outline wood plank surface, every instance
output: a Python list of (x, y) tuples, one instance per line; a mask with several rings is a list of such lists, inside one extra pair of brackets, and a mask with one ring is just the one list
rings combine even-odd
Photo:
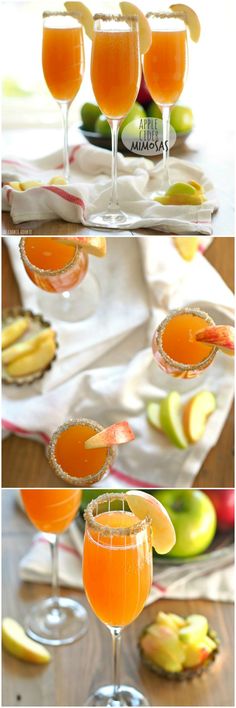
[[(124, 630), (122, 645), (122, 681), (135, 686), (144, 693), (152, 706), (234, 706), (233, 678), (234, 672), (233, 645), (234, 641), (233, 624), (233, 605), (229, 603), (214, 602), (199, 599), (195, 600), (169, 600), (161, 599), (144, 610), (135, 622)], [(2, 706), (83, 706), (88, 695), (100, 685), (111, 681), (111, 641), (108, 631), (97, 619), (90, 609), (83, 592), (62, 589), (62, 593), (78, 598), (88, 611), (89, 617), (89, 629), (87, 634), (79, 641), (69, 646), (50, 649), (53, 659), (49, 665), (42, 667), (21, 662), (3, 651), (3, 674), (2, 678), (3, 698)], [(178, 683), (161, 679), (141, 664), (137, 647), (137, 640), (144, 627), (154, 620), (156, 613), (161, 610), (167, 612), (171, 611), (184, 615), (192, 613), (204, 613), (208, 618), (210, 625), (216, 629), (221, 641), (221, 651), (219, 657), (211, 668), (204, 676), (188, 682)], [(9, 615), (22, 623), (31, 605), (49, 594), (49, 585), (26, 583), (19, 580), (18, 568), (20, 560), (28, 550), (34, 531), (31, 524), (15, 504), (15, 492), (11, 490), (2, 490), (3, 520), (3, 616)]]
[[(7, 487), (40, 486), (44, 487), (51, 486), (63, 486), (52, 473), (45, 456), (45, 450), (40, 443), (22, 439), (12, 435), (3, 442), (2, 486)], [(194, 486), (199, 487), (225, 487), (234, 486), (234, 418), (232, 408), (217, 444), (208, 454), (199, 473), (195, 479)], [(234, 286), (234, 237), (217, 237), (213, 241), (205, 256), (218, 271), (232, 290)], [(2, 272), (3, 280), (3, 292), (2, 301), (3, 307), (11, 306), (20, 303), (19, 291), (10, 263), (6, 246), (3, 244)]]

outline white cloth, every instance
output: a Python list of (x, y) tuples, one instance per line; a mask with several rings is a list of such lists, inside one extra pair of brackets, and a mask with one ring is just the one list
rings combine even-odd
[[(44, 158), (28, 162), (22, 159), (3, 159), (3, 171), (2, 182), (13, 181), (42, 180), (43, 186), (21, 192), (14, 190), (8, 186), (3, 187), (2, 198), (3, 210), (9, 211), (14, 224), (35, 220), (49, 220), (60, 218), (66, 221), (88, 225), (90, 213), (105, 210), (109, 200), (111, 184), (111, 152), (83, 142), (70, 150), (71, 176), (71, 184), (64, 186), (49, 186), (48, 181), (56, 174), (61, 174), (61, 153), (57, 152)], [(213, 185), (200, 168), (185, 160), (170, 157), (170, 177), (172, 182), (194, 180), (203, 184), (207, 197), (207, 202), (200, 206), (163, 206), (154, 201), (151, 195), (161, 188), (161, 163), (156, 164), (150, 159), (138, 157), (125, 157), (119, 153), (118, 158), (118, 184), (120, 204), (124, 210), (137, 215), (137, 219), (132, 225), (132, 229), (149, 228), (172, 234), (195, 233), (212, 234), (211, 215), (218, 207), (217, 199)]]
[[(182, 599), (199, 598), (205, 598), (216, 601), (234, 601), (234, 578), (233, 551), (232, 547), (226, 547), (221, 561), (224, 567), (222, 571), (218, 555), (213, 560), (209, 560), (203, 562), (191, 563), (187, 566), (183, 565), (179, 566), (168, 565), (164, 567), (154, 564), (154, 574), (152, 588), (146, 604), (150, 604), (161, 597)], [(82, 570), (83, 537), (76, 523), (74, 521), (67, 532), (59, 538), (59, 581), (61, 585), (77, 589), (83, 589)], [(41, 533), (34, 536), (32, 544), (28, 551), (21, 561), (19, 566), (20, 578), (25, 581), (43, 583), (51, 583), (51, 556), (49, 542)]]
[[(197, 303), (212, 316), (216, 322), (232, 322), (234, 307), (234, 296), (219, 275), (199, 251), (191, 262), (184, 261), (176, 249), (171, 238), (165, 236), (156, 238), (108, 239), (108, 254), (104, 260), (91, 259), (91, 266), (102, 287), (100, 306), (94, 316), (85, 321), (71, 324), (53, 321), (59, 340), (58, 360), (44, 377), (30, 386), (3, 386), (3, 407), (4, 429), (26, 436), (32, 436), (44, 441), (68, 417), (91, 417), (106, 426), (116, 421), (127, 419), (133, 428), (136, 438), (131, 444), (119, 446), (116, 470), (106, 480), (106, 487), (147, 486), (187, 487), (191, 485), (211, 447), (217, 443), (228, 414), (233, 397), (234, 383), (234, 367), (232, 358), (218, 352), (213, 364), (200, 377), (188, 381), (178, 380), (164, 374), (155, 364), (151, 352), (151, 337), (156, 326), (170, 309)], [(183, 402), (205, 388), (216, 394), (217, 408), (207, 421), (206, 430), (200, 441), (184, 450), (176, 449), (163, 434), (153, 429), (147, 422), (145, 409), (148, 401), (161, 399), (171, 390), (180, 391)], [(37, 289), (26, 275), (19, 258), (17, 239), (8, 237), (7, 242), (16, 276), (20, 287), (24, 305), (37, 311)], [(104, 487), (104, 480), (98, 486)]]

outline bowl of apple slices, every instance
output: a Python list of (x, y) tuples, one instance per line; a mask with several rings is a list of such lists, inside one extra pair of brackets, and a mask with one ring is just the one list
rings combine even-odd
[(36, 314), (29, 310), (17, 306), (3, 310), (2, 325), (2, 379), (4, 383), (20, 385), (29, 384), (43, 376), (45, 372), (51, 368), (53, 362), (56, 358), (58, 344), (55, 332), (48, 321), (44, 320), (41, 314)]
[(197, 614), (190, 615), (185, 618), (173, 613), (158, 612), (154, 622), (146, 627), (143, 631), (139, 639), (139, 649), (142, 660), (150, 669), (165, 679), (178, 681), (189, 680), (200, 675), (207, 670), (215, 659), (219, 651), (220, 642), (216, 632), (209, 626), (207, 618), (203, 615)]

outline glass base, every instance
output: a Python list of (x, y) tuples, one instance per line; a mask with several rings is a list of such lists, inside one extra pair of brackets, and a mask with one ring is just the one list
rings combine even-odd
[(98, 305), (100, 297), (100, 289), (97, 280), (91, 273), (87, 273), (84, 280), (76, 287), (70, 290), (60, 293), (53, 293), (38, 289), (37, 300), (37, 304), (45, 316), (54, 318), (63, 321), (74, 322), (86, 319), (94, 313)]
[(121, 229), (125, 227), (127, 229), (133, 227), (134, 223), (136, 223), (138, 219), (138, 215), (126, 213), (120, 210), (116, 212), (110, 212), (109, 210), (94, 214), (88, 214), (86, 217), (86, 224), (90, 226), (96, 226), (102, 228)]
[(149, 706), (148, 702), (144, 695), (140, 693), (137, 689), (125, 685), (121, 685), (116, 699), (114, 699), (114, 686), (109, 685), (100, 688), (92, 695), (88, 699), (85, 705), (88, 706), (108, 706), (112, 707), (117, 708), (124, 706)]
[(55, 605), (55, 598), (50, 598), (35, 605), (31, 608), (30, 613), (25, 620), (25, 630), (30, 638), (45, 644), (57, 646), (71, 643), (82, 637), (86, 633), (88, 628), (87, 613), (83, 606), (79, 603), (71, 598), (59, 597)]

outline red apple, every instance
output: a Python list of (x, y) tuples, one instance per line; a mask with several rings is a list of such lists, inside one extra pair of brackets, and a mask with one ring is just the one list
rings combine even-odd
[(136, 101), (145, 106), (152, 100), (152, 98), (148, 90), (143, 73), (142, 74), (141, 81), (138, 95)]
[(217, 516), (217, 523), (219, 531), (227, 531), (234, 528), (234, 489), (225, 489), (227, 490), (218, 489), (206, 490), (205, 488), (204, 492), (208, 495), (212, 502), (215, 508)]

